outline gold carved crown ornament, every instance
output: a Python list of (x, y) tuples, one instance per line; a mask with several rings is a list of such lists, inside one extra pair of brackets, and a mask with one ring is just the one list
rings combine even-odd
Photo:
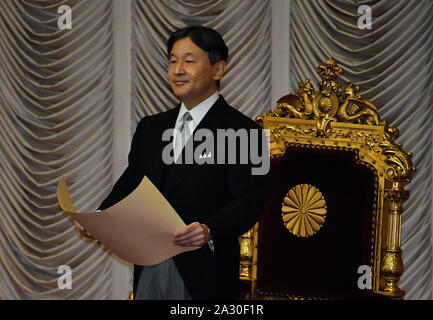
[[(271, 140), (287, 133), (328, 138), (332, 137), (356, 139), (360, 138), (364, 140), (366, 147), (387, 156), (386, 163), (390, 166), (386, 172), (388, 180), (393, 181), (409, 182), (415, 170), (411, 160), (412, 153), (403, 151), (402, 144), (396, 144), (392, 141), (400, 135), (397, 128), (388, 126), (387, 121), (381, 121), (375, 105), (362, 97), (359, 93), (359, 87), (350, 82), (342, 91), (341, 84), (336, 81), (343, 70), (333, 58), (329, 58), (325, 63), (316, 69), (322, 79), (318, 85), (318, 90), (314, 89), (310, 79), (299, 82), (297, 90), (293, 93), (280, 98), (274, 111), (269, 111), (263, 116), (256, 117), (256, 121), (262, 125), (265, 117), (289, 118), (316, 121), (316, 128), (285, 126), (271, 128)], [(364, 132), (354, 130), (347, 132), (332, 130), (331, 122), (340, 123), (347, 123), (363, 125), (380, 126), (384, 127), (384, 139), (379, 142), (374, 136), (367, 136)]]
[[(332, 121), (336, 121), (374, 125), (385, 125), (386, 122), (381, 122), (375, 106), (370, 102), (362, 98), (359, 94), (359, 87), (349, 82), (344, 90), (340, 89), (341, 85), (335, 80), (343, 71), (341, 67), (337, 66), (336, 62), (333, 58), (329, 58), (325, 63), (317, 68), (317, 72), (321, 75), (322, 80), (319, 84), (319, 90), (315, 91), (310, 79), (299, 82), (298, 89), (292, 94), (287, 95), (278, 100), (276, 109), (273, 111), (268, 111), (266, 116), (286, 117), (310, 120), (321, 120), (323, 124), (327, 124)], [(326, 136), (325, 125), (321, 133)]]

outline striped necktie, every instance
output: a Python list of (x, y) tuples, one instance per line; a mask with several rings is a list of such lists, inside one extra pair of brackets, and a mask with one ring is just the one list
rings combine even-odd
[(176, 130), (177, 135), (175, 136), (174, 153), (174, 157), (175, 161), (176, 161), (185, 145), (192, 133), (192, 127), (193, 123), (192, 121), (193, 119), (189, 112), (186, 112), (183, 116), (181, 121), (180, 122), (180, 130), (179, 128), (177, 132)]

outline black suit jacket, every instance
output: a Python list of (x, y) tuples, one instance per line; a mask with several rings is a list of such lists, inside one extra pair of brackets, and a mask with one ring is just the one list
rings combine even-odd
[[(162, 193), (184, 221), (187, 224), (197, 221), (205, 224), (210, 228), (215, 247), (214, 253), (206, 245), (197, 250), (175, 256), (174, 260), (188, 290), (193, 299), (237, 299), (239, 292), (239, 246), (238, 237), (247, 231), (257, 222), (265, 201), (267, 189), (267, 175), (251, 175), (251, 162), (243, 164), (215, 164), (165, 165), (162, 159), (162, 151), (168, 142), (161, 141), (164, 130), (173, 128), (181, 105), (171, 110), (141, 119), (134, 134), (128, 159), (129, 163), (127, 168), (115, 184), (111, 193), (101, 204), (100, 209), (104, 209), (113, 205), (124, 198), (138, 186), (145, 174)], [(262, 129), (259, 125), (232, 107), (230, 107), (221, 95), (202, 120), (195, 130), (206, 128), (212, 131), (216, 140), (217, 129)], [(134, 266), (134, 293), (142, 267)], [(217, 155), (216, 146), (213, 155), (216, 163)], [(201, 142), (194, 142), (195, 147)]]

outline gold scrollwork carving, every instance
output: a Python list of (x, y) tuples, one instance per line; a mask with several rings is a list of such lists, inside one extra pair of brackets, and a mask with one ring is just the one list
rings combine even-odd
[(362, 99), (360, 95), (358, 95), (359, 90), (358, 86), (353, 87), (353, 83), (349, 83), (346, 88), (344, 92), (346, 96), (343, 102), (338, 111), (338, 117), (340, 121), (356, 123), (374, 125), (381, 125), (377, 112), (377, 108), (370, 102), (368, 100)]
[(379, 147), (379, 136), (376, 134), (371, 133), (373, 132), (366, 132), (355, 130), (353, 130), (350, 134), (349, 136), (351, 140), (356, 141), (360, 140), (364, 143), (364, 147), (368, 150), (374, 151), (376, 153), (380, 153), (381, 151)]
[(389, 167), (387, 168), (386, 172), (387, 178), (391, 181), (411, 182), (410, 181), (416, 169), (411, 161), (412, 153), (403, 151), (402, 148), (402, 144), (396, 144), (393, 142), (392, 135), (398, 135), (398, 130), (395, 128), (387, 128), (384, 137), (384, 141), (380, 145), (384, 153), (387, 157), (386, 162)]
[(271, 135), (271, 141), (280, 139), (282, 137), (289, 134), (294, 135), (299, 135), (306, 136), (308, 135), (314, 137), (316, 134), (317, 130), (314, 128), (305, 128), (297, 127), (290, 125), (280, 125), (282, 126), (278, 126), (272, 127), (270, 131)]
[(330, 122), (337, 120), (335, 118), (331, 118), (325, 117), (326, 118), (322, 118), (318, 119), (317, 124), (317, 130), (318, 134), (317, 135), (321, 137), (329, 137), (331, 134)]

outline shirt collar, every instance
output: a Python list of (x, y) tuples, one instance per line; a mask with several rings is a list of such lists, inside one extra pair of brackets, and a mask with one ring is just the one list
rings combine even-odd
[(193, 125), (193, 130), (198, 125), (210, 109), (218, 99), (219, 97), (219, 93), (217, 90), (215, 93), (190, 110), (188, 110), (183, 102), (182, 102), (178, 115), (176, 122), (176, 127), (178, 126), (183, 116), (186, 112), (189, 112), (193, 120), (192, 119)]

